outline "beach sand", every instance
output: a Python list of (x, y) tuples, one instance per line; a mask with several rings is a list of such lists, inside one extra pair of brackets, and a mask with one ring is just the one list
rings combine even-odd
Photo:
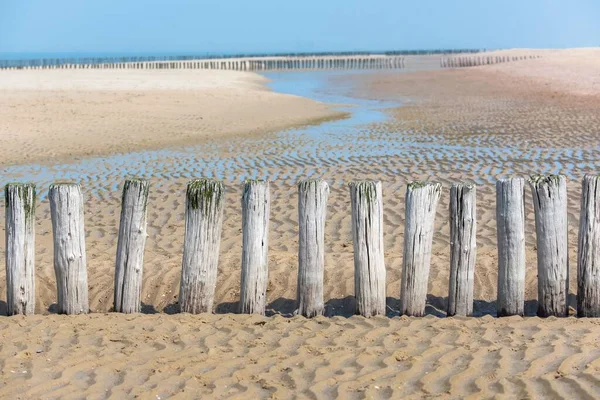
[(55, 398), (140, 398), (144, 399), (187, 398), (281, 399), (306, 398), (386, 399), (391, 398), (598, 398), (600, 394), (600, 327), (595, 320), (519, 318), (405, 318), (318, 317), (314, 319), (229, 315), (142, 315), (92, 314), (78, 317), (42, 316), (5, 318), (0, 321), (3, 360), (0, 396), (6, 398)]
[(334, 118), (341, 118), (343, 114), (324, 104), (298, 97), (273, 93), (264, 86), (266, 78), (253, 73), (233, 71), (191, 70), (164, 71), (160, 70), (6, 70), (0, 72), (0, 157), (4, 164), (31, 162), (48, 162), (85, 156), (163, 148), (167, 146), (196, 144), (234, 135), (255, 135), (276, 131), (300, 124), (315, 123)]
[[(37, 209), (36, 263), (37, 313), (50, 315), (1, 319), (2, 396), (30, 398), (77, 397), (169, 397), (230, 396), (288, 398), (293, 392), (305, 397), (377, 398), (434, 396), (443, 398), (486, 397), (599, 397), (600, 322), (580, 319), (495, 318), (497, 266), (494, 181), (501, 176), (564, 172), (569, 178), (570, 306), (575, 307), (576, 279), (576, 252), (580, 183), (583, 173), (597, 173), (600, 117), (600, 98), (594, 66), (600, 59), (599, 50), (566, 50), (543, 54), (543, 58), (481, 67), (404, 73), (391, 71), (333, 77), (330, 87), (342, 87), (354, 96), (403, 103), (386, 111), (389, 119), (361, 126), (351, 139), (334, 132), (319, 137), (286, 131), (274, 135), (269, 121), (256, 122), (264, 132), (248, 121), (239, 121), (239, 130), (227, 131), (232, 113), (218, 112), (190, 130), (222, 123), (214, 137), (184, 137), (194, 148), (155, 155), (127, 155), (73, 164), (69, 157), (116, 151), (84, 140), (64, 153), (58, 145), (52, 157), (65, 162), (47, 167), (61, 177), (68, 177), (71, 169), (88, 168), (92, 172), (81, 181), (86, 198), (86, 223), (91, 315), (72, 317), (53, 315), (56, 291), (52, 263), (52, 236), (48, 203), (43, 197)], [(177, 315), (186, 181), (196, 176), (220, 176), (225, 180), (226, 200), (214, 315)], [(354, 280), (348, 182), (355, 179), (379, 179), (383, 183), (388, 316), (369, 319), (354, 316)], [(444, 185), (436, 220), (426, 319), (397, 317), (402, 261), (405, 184), (414, 179), (435, 179)], [(148, 214), (148, 238), (145, 255), (143, 301), (146, 315), (131, 316), (107, 314), (111, 307), (123, 169), (152, 178)], [(325, 316), (312, 320), (291, 316), (295, 307), (297, 260), (297, 179), (322, 176), (331, 186), (326, 232)], [(268, 313), (272, 318), (234, 315), (239, 297), (241, 247), (240, 182), (246, 177), (270, 178), (272, 196), (269, 259)], [(448, 193), (451, 183), (465, 179), (478, 184), (478, 248), (475, 283), (475, 314), (481, 318), (444, 318), (448, 288), (449, 258)], [(147, 80), (143, 89), (126, 89), (147, 99), (130, 107), (118, 102), (121, 123), (132, 127), (152, 113), (145, 112), (147, 104), (165, 112), (157, 129), (126, 140), (116, 123), (109, 123), (102, 135), (117, 140), (119, 152), (146, 147), (142, 137), (152, 137), (150, 148), (177, 145), (179, 139), (156, 133), (178, 131), (178, 119), (169, 114), (169, 105), (181, 98), (190, 116), (200, 109), (175, 82), (165, 103), (155, 102), (153, 87)], [(312, 119), (335, 117), (327, 105), (270, 92), (261, 87), (262, 77), (245, 89), (247, 109), (259, 109), (252, 99), (262, 96), (270, 104), (285, 102), (289, 115), (278, 116), (272, 107), (264, 110), (264, 118), (281, 118), (282, 125), (297, 125)], [(26, 109), (19, 96), (37, 96), (45, 90), (12, 88), (0, 111), (14, 133), (28, 112), (34, 122), (23, 123), (31, 140), (36, 129), (49, 129), (59, 139), (65, 116), (34, 107)], [(526, 314), (535, 316), (537, 289), (534, 223), (530, 191), (526, 190), (527, 245)], [(122, 96), (118, 89), (99, 90), (89, 83), (85, 90), (86, 103), (98, 102), (76, 126), (86, 126), (110, 98)], [(17, 146), (6, 152), (5, 164), (43, 158), (42, 149), (29, 159)], [(4, 168), (4, 178), (17, 179), (16, 169)], [(71, 102), (84, 89), (68, 89)], [(197, 94), (198, 105), (212, 102)], [(0, 293), (5, 293), (4, 280), (0, 280)], [(53, 110), (65, 109), (60, 101)], [(245, 125), (253, 135), (243, 135)]]

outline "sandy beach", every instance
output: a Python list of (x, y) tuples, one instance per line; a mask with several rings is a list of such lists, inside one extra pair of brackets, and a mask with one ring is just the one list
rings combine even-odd
[[(599, 49), (547, 50), (518, 49), (500, 54), (541, 54), (542, 58), (468, 68), (330, 74), (319, 93), (358, 99), (385, 103), (377, 118), (362, 123), (329, 104), (269, 91), (264, 77), (244, 71), (0, 71), (0, 155), (3, 181), (34, 180), (41, 195), (36, 214), (36, 312), (44, 316), (0, 318), (0, 396), (9, 398), (109, 397), (174, 398), (216, 397), (261, 398), (289, 398), (292, 392), (306, 398), (472, 397), (537, 398), (569, 397), (594, 398), (600, 397), (600, 321), (570, 318), (536, 318), (537, 276), (534, 218), (530, 189), (526, 189), (526, 317), (495, 318), (497, 263), (494, 183), (499, 177), (562, 172), (568, 179), (571, 314), (575, 308), (577, 230), (582, 175), (598, 171), (600, 111)], [(177, 314), (184, 227), (185, 185), (192, 177), (217, 177), (225, 182), (226, 200), (214, 313), (196, 316)], [(78, 178), (85, 195), (85, 218), (91, 315), (74, 317), (55, 315), (56, 287), (52, 262), (52, 231), (47, 194), (49, 181)], [(348, 182), (357, 179), (379, 179), (383, 183), (388, 316), (370, 319), (354, 316), (354, 274)], [(398, 317), (404, 223), (404, 199), (407, 182), (426, 179), (442, 182), (443, 190), (437, 213), (428, 292), (427, 318)], [(331, 188), (325, 237), (325, 286), (326, 316), (310, 320), (292, 315), (295, 309), (298, 240), (296, 183), (300, 178), (327, 179)], [(143, 287), (143, 315), (112, 315), (114, 265), (123, 177), (137, 174), (151, 179)], [(272, 192), (267, 317), (234, 315), (239, 298), (241, 245), (240, 185), (245, 178), (270, 179)], [(448, 191), (452, 182), (469, 181), (477, 184), (478, 220), (474, 318), (444, 318), (448, 293), (449, 261)], [(5, 279), (0, 279), (0, 314), (5, 312)], [(4, 221), (0, 241), (4, 257)]]
[(87, 156), (155, 149), (171, 146), (196, 144), (234, 135), (255, 135), (273, 132), (301, 124), (314, 123), (344, 116), (329, 106), (305, 99), (271, 92), (264, 87), (266, 79), (254, 73), (234, 71), (191, 70), (165, 71), (131, 70), (14, 70), (2, 71), (0, 84), (0, 157), (4, 164), (62, 161)]
[(600, 394), (599, 376), (600, 370), (600, 327), (595, 320), (519, 318), (495, 319), (489, 316), (481, 318), (378, 318), (344, 317), (306, 319), (239, 315), (121, 315), (112, 313), (73, 317), (43, 316), (4, 318), (0, 323), (3, 355), (1, 396), (7, 398), (235, 398), (344, 398), (348, 399), (423, 398), (597, 398)]

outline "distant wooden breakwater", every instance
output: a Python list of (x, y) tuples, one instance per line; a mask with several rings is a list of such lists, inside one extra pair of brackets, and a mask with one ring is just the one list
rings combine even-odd
[(541, 55), (512, 56), (489, 56), (481, 55), (477, 56), (469, 55), (458, 55), (460, 56), (442, 57), (440, 61), (440, 67), (445, 68), (454, 68), (487, 65), (531, 59), (541, 58)]
[[(207, 61), (267, 59), (279, 59), (345, 57), (394, 56), (420, 56), (450, 54), (471, 54), (486, 51), (481, 49), (422, 49), (420, 50), (391, 50), (375, 52), (365, 51), (308, 52), (249, 53), (227, 54), (206, 54), (166, 55), (131, 55), (109, 56), (91, 56), (43, 57), (32, 59), (8, 59), (0, 60), (0, 69), (29, 69), (33, 67), (48, 69), (48, 67), (55, 69), (62, 65), (90, 65), (109, 64), (113, 65), (143, 63), (149, 63), (187, 61)], [(79, 67), (83, 68), (95, 68), (93, 67)]]
[[(197, 179), (188, 183), (186, 194), (185, 225), (179, 304), (182, 312), (194, 313), (212, 312), (217, 275), (224, 202), (224, 187), (222, 182), (210, 179)], [(528, 179), (534, 205), (537, 242), (538, 316), (568, 316), (568, 259), (566, 178), (561, 175), (538, 175)], [(376, 181), (357, 181), (349, 184), (354, 255), (355, 293), (358, 314), (368, 317), (386, 314), (386, 274), (383, 238), (383, 200), (381, 183)], [(77, 314), (89, 312), (83, 200), (80, 185), (73, 183), (55, 183), (50, 186), (49, 197), (54, 244), (54, 266), (57, 284), (58, 313)], [(440, 183), (412, 182), (407, 185), (402, 277), (400, 295), (402, 315), (423, 316), (425, 311), (436, 210), (442, 189)], [(525, 300), (525, 219), (524, 202), (525, 178), (511, 178), (496, 181), (496, 204), (498, 253), (498, 316), (523, 315)], [(8, 315), (32, 314), (35, 308), (34, 241), (36, 190), (33, 184), (10, 183), (5, 186), (6, 216), (6, 266)], [(299, 241), (298, 260), (297, 313), (308, 317), (323, 314), (324, 238), (329, 187), (323, 180), (305, 180), (298, 184)], [(268, 181), (248, 180), (244, 185), (241, 204), (242, 226), (241, 286), (239, 312), (265, 314), (268, 278), (268, 255), (270, 208), (270, 189)], [(143, 179), (129, 179), (124, 184), (115, 268), (114, 291), (114, 311), (126, 313), (140, 312), (149, 182)], [(476, 185), (457, 182), (450, 189), (450, 274), (447, 315), (471, 316), (473, 310), (473, 291), (476, 254)], [(577, 265), (577, 316), (582, 317), (600, 317), (600, 176), (584, 176), (582, 189)]]
[(297, 70), (346, 69), (399, 69), (405, 67), (405, 57), (393, 55), (350, 55), (348, 56), (316, 56), (294, 57), (268, 57), (232, 58), (197, 60), (139, 61), (108, 63), (69, 63), (49, 64), (41, 63), (40, 65), (0, 66), (0, 69), (38, 70), (55, 69), (130, 69), (157, 70), (184, 69), (198, 69), (252, 71)]

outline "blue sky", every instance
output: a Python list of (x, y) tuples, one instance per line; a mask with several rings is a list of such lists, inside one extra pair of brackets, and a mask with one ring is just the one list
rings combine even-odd
[(0, 52), (71, 52), (104, 53), (219, 52), (336, 51), (398, 49), (544, 47), (567, 47), (600, 46), (600, 0), (367, 0), (256, 0), (221, 0), (217, 1), (181, 0), (0, 0)]

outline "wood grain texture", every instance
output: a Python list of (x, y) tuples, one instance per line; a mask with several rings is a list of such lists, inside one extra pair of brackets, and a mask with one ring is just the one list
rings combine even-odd
[(498, 260), (498, 287), (497, 316), (524, 315), (525, 289), (525, 226), (524, 193), (525, 180), (521, 178), (509, 178), (496, 181), (496, 205)]
[(242, 198), (242, 251), (241, 274), (241, 283), (239, 312), (243, 313), (264, 315), (265, 311), (268, 280), (268, 257), (270, 206), (270, 200), (269, 181), (245, 181)]
[(10, 183), (5, 186), (5, 239), (6, 249), (5, 253), (6, 267), (7, 301), (7, 315), (13, 315), (21, 314), (25, 315), (34, 314), (35, 310), (35, 224), (36, 190), (35, 184)]
[(400, 299), (400, 314), (410, 316), (423, 316), (425, 312), (428, 284), (436, 208), (441, 194), (441, 184), (430, 182), (412, 182), (407, 185), (406, 198), (406, 212), (404, 241), (403, 264)]
[(59, 314), (80, 314), (89, 312), (87, 273), (87, 265), (85, 241), (83, 196), (79, 185), (72, 183), (55, 183), (50, 186), (49, 195), (54, 242), (54, 266), (56, 277), (58, 299), (57, 304), (57, 310)]
[(477, 249), (476, 244), (476, 228), (477, 224), (476, 207), (476, 185), (459, 183), (452, 185), (450, 192), (450, 272), (447, 316), (471, 316), (473, 312), (474, 275)]
[(561, 175), (531, 176), (529, 182), (532, 192), (535, 213), (538, 269), (538, 316), (543, 317), (553, 316), (562, 317), (568, 316), (568, 282), (569, 278), (567, 202), (566, 177)]
[(583, 178), (582, 185), (580, 220), (578, 241), (577, 270), (577, 316), (582, 317), (600, 317), (600, 176), (587, 175)]
[(385, 315), (386, 307), (386, 273), (384, 259), (383, 226), (383, 203), (381, 182), (367, 181), (350, 182), (352, 218), (352, 232), (354, 248), (355, 283), (355, 295), (357, 303), (357, 310), (360, 315), (367, 317), (378, 315)]
[(299, 241), (299, 252), (298, 257), (299, 261), (297, 291), (297, 312), (307, 318), (324, 314), (323, 286), (325, 258), (324, 239), (327, 205), (329, 193), (329, 187), (327, 183), (321, 180), (305, 180), (298, 183)]
[(144, 252), (147, 233), (147, 202), (149, 190), (149, 181), (142, 179), (128, 179), (124, 183), (117, 249), (115, 272), (114, 299), (114, 311), (126, 313), (141, 312), (141, 298)]
[(188, 182), (186, 196), (185, 233), (179, 301), (181, 312), (194, 313), (212, 312), (217, 273), (224, 201), (224, 191), (222, 182), (209, 179), (199, 179)]

